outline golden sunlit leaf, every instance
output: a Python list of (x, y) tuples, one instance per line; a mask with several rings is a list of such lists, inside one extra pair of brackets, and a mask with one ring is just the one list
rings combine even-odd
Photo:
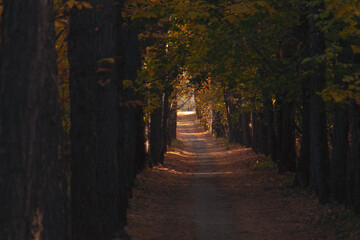
[(83, 9), (83, 5), (81, 3), (77, 3), (77, 5), (76, 5), (78, 9), (78, 10), (82, 10)]
[(84, 8), (93, 9), (93, 7), (90, 3), (86, 2), (83, 2), (81, 3)]
[(55, 27), (58, 28), (62, 28), (68, 26), (69, 23), (68, 20), (64, 19), (56, 19), (55, 22)]
[(355, 45), (350, 46), (352, 47), (353, 51), (355, 54), (359, 54), (360, 52), (360, 47)]
[(77, 1), (71, 0), (68, 1), (64, 4), (67, 5), (69, 9), (71, 9), (75, 6), (76, 2)]

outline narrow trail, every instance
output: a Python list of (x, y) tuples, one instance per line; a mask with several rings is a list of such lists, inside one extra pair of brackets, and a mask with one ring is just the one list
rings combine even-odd
[(139, 175), (128, 215), (129, 225), (125, 228), (133, 239), (165, 239), (224, 240), (235, 239), (334, 239), (332, 232), (323, 232), (317, 223), (321, 215), (326, 212), (327, 208), (318, 204), (316, 198), (303, 194), (294, 192), (289, 183), (290, 177), (286, 175), (277, 175), (275, 170), (250, 171), (249, 167), (257, 161), (262, 160), (263, 156), (253, 153), (250, 149), (239, 147), (230, 147), (223, 143), (216, 141), (196, 123), (194, 114), (178, 114), (178, 138), (184, 145), (172, 147), (165, 156), (165, 164), (148, 170)]
[(184, 120), (180, 120), (178, 125), (180, 137), (184, 143), (184, 150), (193, 153), (196, 170), (192, 181), (190, 193), (191, 197), (191, 202), (189, 205), (188, 213), (195, 223), (195, 234), (194, 239), (237, 239), (231, 225), (233, 216), (232, 205), (219, 189), (220, 185), (216, 180), (216, 175), (226, 174), (218, 171), (220, 170), (216, 167), (220, 164), (221, 159), (215, 157), (211, 155), (214, 151), (221, 151), (214, 141), (210, 141), (203, 133), (198, 133), (195, 121), (190, 121), (187, 117)]

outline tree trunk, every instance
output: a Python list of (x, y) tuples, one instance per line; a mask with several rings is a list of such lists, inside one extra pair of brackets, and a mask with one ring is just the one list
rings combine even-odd
[[(310, 106), (310, 84), (311, 82), (309, 77), (304, 77), (301, 82), (302, 98), (302, 107), (301, 116), (302, 120), (301, 131), (301, 141), (300, 154), (295, 177), (294, 184), (298, 186), (303, 189), (309, 185), (310, 171)], [(298, 31), (299, 37), (297, 38), (301, 39), (301, 53), (303, 58), (311, 57), (310, 36), (309, 32), (310, 26), (309, 17), (309, 8), (305, 1), (301, 6), (300, 23)], [(300, 67), (299, 72), (304, 71)]]
[(170, 109), (169, 96), (166, 92), (164, 95), (163, 118), (163, 131), (164, 153), (168, 152), (167, 151), (167, 145), (169, 145), (169, 135), (168, 130), (169, 132), (168, 125), (170, 124), (168, 124), (170, 112)]
[(159, 163), (163, 163), (164, 144), (163, 140), (163, 104), (160, 104), (162, 105), (158, 107), (151, 113), (150, 132), (150, 137), (149, 141), (150, 145), (150, 164), (151, 164), (155, 165)]
[(330, 188), (331, 198), (336, 201), (343, 203), (346, 199), (346, 167), (348, 151), (348, 136), (349, 130), (348, 111), (343, 104), (337, 103), (334, 107), (334, 120), (332, 142), (333, 151), (332, 152)]
[(270, 154), (272, 161), (276, 161), (277, 158), (276, 153), (276, 137), (274, 129), (274, 117), (273, 104), (267, 92), (263, 94), (264, 102), (264, 110), (266, 122), (267, 130), (267, 143), (268, 143), (267, 147), (266, 154)]
[(117, 48), (116, 41), (118, 36), (117, 29), (117, 22), (119, 21), (118, 10), (114, 5), (115, 0), (103, 0), (99, 6), (96, 13), (97, 28), (96, 41), (96, 47), (93, 51), (97, 51), (97, 56), (98, 70), (97, 81), (98, 83), (96, 91), (96, 125), (97, 153), (96, 157), (97, 175), (97, 180), (99, 195), (99, 206), (98, 204), (100, 222), (97, 223), (101, 226), (102, 239), (109, 240), (121, 234), (123, 230), (119, 214), (119, 191), (120, 185), (118, 177), (119, 173), (118, 162), (118, 135), (119, 113), (119, 98), (117, 86), (118, 74), (116, 71), (116, 65), (110, 61), (106, 61), (103, 59), (110, 59), (115, 57)]
[(280, 136), (281, 140), (281, 149), (279, 161), (279, 173), (283, 173), (287, 171), (296, 171), (296, 159), (295, 136), (295, 110), (292, 103), (288, 102), (288, 99), (287, 102), (283, 102), (282, 111), (283, 111), (282, 118), (282, 135)]
[[(3, 1), (4, 5), (2, 28), (0, 86), (0, 157), (3, 163), (0, 172), (0, 204), (1, 208), (0, 225), (0, 239), (8, 240), (41, 239), (68, 239), (68, 233), (66, 221), (66, 191), (64, 162), (62, 158), (61, 127), (60, 111), (56, 83), (56, 63), (53, 6), (53, 1)], [(21, 16), (22, 21), (18, 21)]]
[(136, 142), (136, 149), (135, 153), (136, 155), (137, 173), (141, 172), (144, 169), (146, 162), (145, 136), (145, 129), (144, 114), (142, 106), (138, 106), (136, 110), (136, 135), (137, 133)]
[(352, 176), (353, 182), (351, 190), (352, 195), (351, 199), (356, 213), (360, 215), (360, 106), (355, 100), (351, 100), (350, 107), (350, 122), (351, 144), (351, 152), (350, 156), (352, 169)]
[(251, 146), (251, 133), (250, 135), (251, 130), (249, 124), (250, 126), (250, 113), (246, 112), (242, 112), (240, 115), (241, 119), (241, 130), (242, 128), (241, 135), (241, 144), (247, 147)]
[(241, 141), (240, 126), (240, 113), (236, 106), (232, 101), (231, 99), (232, 97), (232, 93), (228, 90), (229, 91), (224, 91), (224, 96), (227, 113), (228, 124), (229, 132), (229, 142), (232, 143), (240, 143)]
[[(325, 65), (321, 63), (313, 67), (314, 74), (313, 72), (311, 79), (310, 110), (310, 157), (311, 161), (310, 166), (311, 171), (310, 174), (310, 183), (319, 194), (320, 203), (327, 203), (329, 196), (328, 188), (329, 168), (329, 159), (327, 135), (326, 122), (326, 115), (325, 104), (321, 98), (317, 93), (324, 88), (325, 80)], [(311, 52), (312, 58), (324, 53), (325, 46), (323, 34), (317, 26), (317, 20), (313, 19), (311, 23), (311, 40), (312, 38)], [(319, 9), (323, 9), (323, 4), (320, 6), (314, 6), (312, 10), (312, 14), (319, 14)]]
[[(346, 199), (346, 168), (349, 144), (348, 142), (349, 130), (349, 108), (348, 104), (340, 103), (336, 103), (334, 107), (334, 121), (333, 130), (332, 145), (333, 149), (332, 154), (330, 178), (330, 193), (332, 199), (339, 202), (344, 203)], [(352, 52), (350, 45), (344, 42), (342, 42), (343, 51), (339, 55), (339, 63), (350, 63)], [(343, 86), (344, 84), (342, 80), (343, 77), (346, 73), (346, 69), (342, 69), (342, 67), (337, 67), (335, 70), (335, 81), (339, 86)]]
[(277, 96), (274, 108), (275, 110), (275, 120), (276, 140), (276, 159), (273, 159), (274, 162), (279, 163), (280, 163), (282, 148), (283, 150), (283, 137), (282, 139), (283, 133), (283, 116), (284, 112), (283, 107), (283, 100), (279, 97)]
[[(143, 146), (137, 146), (138, 140), (137, 132), (143, 130), (136, 128), (139, 126), (137, 116), (137, 105), (136, 100), (138, 100), (132, 87), (128, 87), (125, 81), (130, 82), (132, 86), (135, 86), (135, 82), (137, 75), (138, 62), (137, 55), (138, 54), (137, 49), (138, 46), (137, 41), (137, 31), (129, 19), (121, 19), (119, 28), (118, 45), (118, 54), (119, 58), (117, 62), (117, 67), (119, 72), (118, 89), (120, 97), (120, 105), (119, 109), (120, 113), (120, 120), (118, 124), (119, 128), (118, 149), (119, 179), (121, 187), (120, 189), (121, 201), (119, 212), (124, 226), (126, 223), (126, 210), (128, 206), (128, 198), (132, 196), (132, 189), (137, 170), (137, 150)], [(122, 1), (122, 6), (124, 6), (127, 1)], [(122, 22), (126, 22), (126, 24), (122, 24)], [(139, 150), (139, 154), (143, 151)]]
[(295, 185), (299, 186), (303, 189), (309, 185), (310, 175), (310, 104), (309, 100), (310, 96), (310, 87), (309, 89), (310, 82), (310, 78), (304, 78), (302, 82), (302, 106), (303, 104), (302, 113), (302, 127), (301, 144), (299, 162), (297, 168), (295, 179)]
[(169, 135), (169, 142), (171, 145), (171, 141), (176, 139), (177, 137), (176, 131), (177, 127), (177, 102), (175, 101), (172, 106), (170, 111), (169, 124), (169, 131), (168, 129)]
[(254, 151), (258, 153), (262, 153), (265, 154), (267, 147), (267, 141), (266, 136), (267, 130), (266, 126), (263, 121), (263, 114), (261, 113), (253, 113), (252, 116), (252, 144), (251, 146)]
[[(102, 239), (102, 226), (100, 217), (99, 200), (98, 177), (97, 166), (98, 168), (97, 155), (98, 151), (97, 126), (97, 89), (99, 84), (97, 79), (96, 32), (97, 24), (94, 10), (86, 9), (81, 10), (74, 9), (70, 18), (70, 29), (68, 43), (68, 47), (70, 71), (71, 122), (71, 185), (72, 219), (72, 236), (73, 240), (92, 239)], [(93, 0), (88, 2), (95, 5), (97, 1)]]

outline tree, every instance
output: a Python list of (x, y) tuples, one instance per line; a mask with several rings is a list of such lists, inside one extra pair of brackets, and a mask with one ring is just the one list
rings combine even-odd
[[(324, 63), (316, 63), (314, 66), (310, 84), (311, 87), (310, 92), (310, 148), (310, 184), (319, 194), (320, 203), (327, 203), (329, 196), (328, 188), (329, 168), (329, 159), (328, 146), (326, 122), (326, 114), (325, 105), (322, 98), (316, 93), (325, 87), (325, 71), (326, 71)], [(325, 47), (325, 42), (323, 34), (317, 25), (317, 21), (315, 15), (319, 13), (320, 9), (323, 9), (323, 3), (313, 5), (312, 10), (313, 18), (311, 22), (311, 56), (316, 57), (324, 53)]]
[[(111, 0), (104, 0), (95, 2), (97, 8), (96, 13), (96, 24), (95, 47), (92, 51), (96, 53), (97, 69), (96, 82), (94, 100), (96, 116), (96, 153), (97, 187), (99, 202), (96, 210), (100, 212), (98, 225), (99, 224), (101, 228), (101, 239), (111, 239), (124, 235), (122, 218), (126, 213), (126, 206), (120, 199), (127, 199), (127, 193), (125, 187), (125, 181), (121, 181), (120, 175), (125, 173), (126, 166), (121, 163), (125, 162), (125, 158), (119, 150), (118, 141), (121, 136), (119, 129), (121, 127), (120, 118), (127, 114), (119, 111), (119, 92), (118, 87), (120, 80), (116, 62), (120, 57), (118, 50), (118, 40), (121, 35), (119, 33), (121, 27), (120, 6), (116, 6), (117, 1)], [(124, 144), (127, 148), (130, 143)]]
[[(3, 1), (4, 7), (2, 29), (0, 80), (0, 127), (0, 157), (3, 163), (0, 175), (1, 181), (0, 188), (2, 212), (0, 220), (0, 239), (8, 239), (68, 239), (68, 234), (66, 220), (66, 195), (65, 170), (62, 155), (61, 123), (56, 82), (56, 69), (55, 38), (53, 8), (53, 1)], [(23, 21), (19, 22), (20, 16)]]
[[(99, 199), (97, 181), (97, 142), (96, 123), (97, 112), (96, 91), (99, 85), (97, 77), (96, 36), (96, 29), (97, 25), (95, 11), (96, 10), (87, 8), (83, 9), (74, 8), (71, 13), (70, 20), (70, 29), (68, 39), (68, 47), (70, 74), (71, 120), (71, 196), (72, 220), (72, 237), (74, 240), (87, 239), (102, 239), (101, 231), (102, 225), (100, 219)], [(92, 4), (96, 4), (95, 0), (88, 3)]]

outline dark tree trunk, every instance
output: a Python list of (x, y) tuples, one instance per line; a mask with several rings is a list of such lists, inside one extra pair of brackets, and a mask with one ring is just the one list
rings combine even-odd
[(288, 171), (296, 171), (296, 159), (295, 136), (295, 110), (292, 103), (288, 102), (283, 102), (282, 111), (283, 111), (282, 118), (282, 135), (278, 137), (281, 138), (281, 149), (279, 161), (279, 172), (282, 173)]
[(97, 10), (97, 14), (96, 18), (97, 24), (96, 47), (93, 51), (97, 51), (98, 75), (97, 81), (98, 83), (96, 91), (96, 129), (97, 151), (96, 160), (99, 197), (99, 203), (98, 207), (100, 215), (99, 224), (101, 228), (102, 235), (102, 239), (109, 240), (123, 232), (121, 221), (118, 213), (119, 209), (119, 191), (120, 185), (118, 177), (119, 173), (118, 162), (118, 145), (119, 107), (118, 109), (119, 97), (116, 81), (118, 81), (118, 74), (116, 71), (116, 65), (111, 61), (107, 61), (104, 59), (117, 59), (115, 56), (117, 48), (116, 41), (118, 36), (117, 29), (117, 23), (119, 20), (118, 13), (118, 9), (114, 6), (115, 0), (102, 0)]
[(252, 116), (252, 144), (251, 146), (254, 151), (258, 153), (262, 153), (265, 154), (267, 147), (267, 140), (266, 136), (267, 130), (266, 126), (264, 123), (263, 118), (263, 114), (261, 113), (253, 113)]
[(176, 131), (177, 127), (177, 102), (175, 101), (171, 107), (169, 121), (169, 131), (168, 129), (169, 135), (169, 144), (171, 144), (171, 141), (176, 139), (177, 137)]
[(350, 107), (350, 122), (351, 144), (351, 153), (350, 155), (352, 171), (352, 187), (348, 190), (350, 190), (351, 198), (354, 208), (355, 212), (360, 215), (360, 105), (353, 100), (351, 100)]
[(241, 119), (241, 144), (242, 144), (247, 147), (251, 146), (251, 137), (250, 120), (250, 113), (246, 112), (242, 112), (240, 115)]
[(137, 133), (136, 142), (136, 149), (135, 153), (136, 155), (137, 173), (141, 172), (144, 169), (146, 162), (145, 136), (145, 124), (144, 119), (143, 121), (144, 115), (143, 108), (139, 105), (136, 110), (136, 135)]
[(264, 99), (264, 110), (266, 123), (267, 131), (267, 145), (266, 154), (270, 154), (272, 161), (276, 161), (277, 158), (276, 153), (276, 137), (274, 127), (274, 117), (273, 104), (270, 98), (268, 93), (264, 93), (263, 95)]
[(170, 109), (169, 96), (166, 92), (164, 95), (163, 118), (163, 131), (164, 153), (168, 152), (167, 151), (167, 145), (169, 145), (169, 132), (168, 134), (169, 128), (168, 129), (169, 123), (168, 125), (169, 121)]
[(164, 148), (163, 127), (163, 103), (158, 107), (151, 113), (150, 132), (149, 142), (150, 144), (150, 163), (151, 165), (155, 165), (159, 163), (163, 163), (164, 152)]
[(2, 162), (0, 173), (0, 204), (1, 208), (0, 223), (0, 239), (8, 240), (41, 239), (68, 239), (68, 233), (66, 221), (66, 192), (64, 163), (62, 158), (61, 127), (60, 111), (56, 83), (56, 63), (53, 6), (53, 1), (3, 1), (4, 5), (2, 28), (0, 86), (0, 158)]
[[(138, 34), (132, 22), (127, 19), (121, 19), (119, 28), (120, 30), (119, 34), (118, 51), (119, 59), (117, 62), (117, 67), (119, 71), (119, 78), (118, 89), (120, 97), (120, 113), (118, 146), (119, 176), (120, 186), (125, 185), (125, 189), (120, 188), (121, 193), (121, 202), (119, 212), (123, 224), (126, 224), (126, 209), (128, 205), (128, 197), (132, 197), (132, 189), (137, 170), (137, 149), (140, 153), (143, 151), (139, 150), (142, 146), (138, 145), (137, 132), (143, 130), (136, 128), (139, 126), (137, 117), (137, 100), (138, 100), (133, 89), (125, 84), (125, 81), (130, 82), (134, 87), (137, 74), (138, 63), (137, 54), (137, 49), (138, 45), (137, 38)], [(127, 1), (122, 1), (123, 6)], [(122, 22), (126, 22), (126, 24), (122, 26)]]
[[(301, 143), (299, 160), (295, 177), (294, 182), (295, 185), (303, 189), (309, 185), (310, 171), (310, 106), (310, 84), (311, 82), (309, 77), (304, 77), (301, 82), (302, 98), (302, 106), (301, 117), (302, 121), (301, 130)], [(303, 58), (311, 57), (310, 36), (309, 31), (310, 27), (309, 16), (309, 9), (306, 3), (301, 4), (300, 24), (298, 29), (299, 39), (301, 39), (301, 53)], [(304, 71), (300, 67), (299, 72)]]
[(252, 112), (252, 120), (251, 124), (252, 128), (252, 133), (251, 140), (252, 138), (251, 147), (252, 148), (254, 152), (258, 153), (259, 151), (259, 141), (260, 141), (259, 137), (260, 137), (258, 133), (259, 125), (258, 127), (259, 123), (258, 119), (258, 114), (254, 112), (253, 114)]
[[(343, 203), (346, 201), (346, 170), (348, 151), (349, 145), (348, 141), (349, 131), (349, 108), (348, 104), (340, 103), (336, 103), (334, 107), (334, 121), (333, 130), (332, 145), (333, 149), (332, 154), (330, 178), (330, 190), (331, 198), (336, 201)], [(339, 63), (350, 63), (352, 52), (350, 45), (344, 42), (342, 43), (343, 51), (339, 55)], [(342, 78), (346, 73), (346, 69), (342, 69), (342, 67), (337, 67), (335, 70), (335, 78), (336, 83), (340, 85), (344, 85)]]
[(229, 91), (224, 90), (224, 96), (227, 113), (228, 124), (229, 132), (229, 142), (232, 143), (239, 143), (241, 142), (241, 138), (240, 127), (241, 127), (240, 120), (240, 113), (236, 106), (232, 101), (231, 99), (232, 97), (232, 93), (228, 90)]
[(333, 151), (332, 152), (330, 188), (331, 194), (331, 198), (336, 201), (343, 203), (346, 199), (346, 168), (348, 152), (348, 140), (349, 126), (348, 109), (343, 104), (337, 103), (334, 107), (334, 120), (332, 142)]
[(302, 189), (309, 185), (310, 175), (310, 104), (309, 100), (310, 96), (309, 90), (310, 92), (310, 78), (304, 78), (302, 82), (302, 106), (303, 104), (302, 113), (302, 127), (301, 144), (299, 162), (297, 168), (295, 179), (295, 185), (299, 185)]
[[(70, 74), (71, 117), (71, 198), (72, 206), (72, 236), (73, 240), (92, 239), (102, 239), (102, 226), (100, 218), (100, 210), (99, 191), (97, 181), (99, 180), (97, 170), (98, 165), (97, 158), (98, 149), (97, 142), (98, 142), (96, 130), (97, 125), (96, 121), (97, 115), (97, 89), (99, 85), (96, 72), (97, 70), (96, 43), (96, 31), (97, 25), (95, 19), (95, 11), (87, 9), (81, 11), (74, 9), (71, 15), (70, 22), (70, 29), (68, 43)], [(97, 3), (93, 0), (88, 2), (94, 5)]]
[(283, 137), (282, 139), (283, 133), (283, 116), (284, 112), (283, 105), (283, 101), (279, 96), (276, 100), (274, 108), (275, 110), (275, 121), (276, 141), (276, 159), (273, 159), (274, 162), (279, 163), (280, 163), (282, 148), (283, 150)]
[[(317, 93), (324, 88), (325, 80), (325, 66), (322, 62), (312, 67), (314, 72), (311, 78), (310, 107), (310, 157), (311, 161), (310, 166), (310, 183), (319, 194), (320, 203), (327, 203), (329, 196), (328, 186), (329, 170), (329, 159), (327, 135), (326, 122), (326, 115), (325, 104), (322, 99)], [(311, 23), (311, 37), (312, 41), (311, 48), (311, 55), (314, 57), (324, 53), (325, 45), (323, 34), (316, 25), (318, 20), (313, 19)], [(320, 6), (314, 6), (312, 10), (312, 14), (318, 14), (319, 10), (323, 8), (323, 4)]]

